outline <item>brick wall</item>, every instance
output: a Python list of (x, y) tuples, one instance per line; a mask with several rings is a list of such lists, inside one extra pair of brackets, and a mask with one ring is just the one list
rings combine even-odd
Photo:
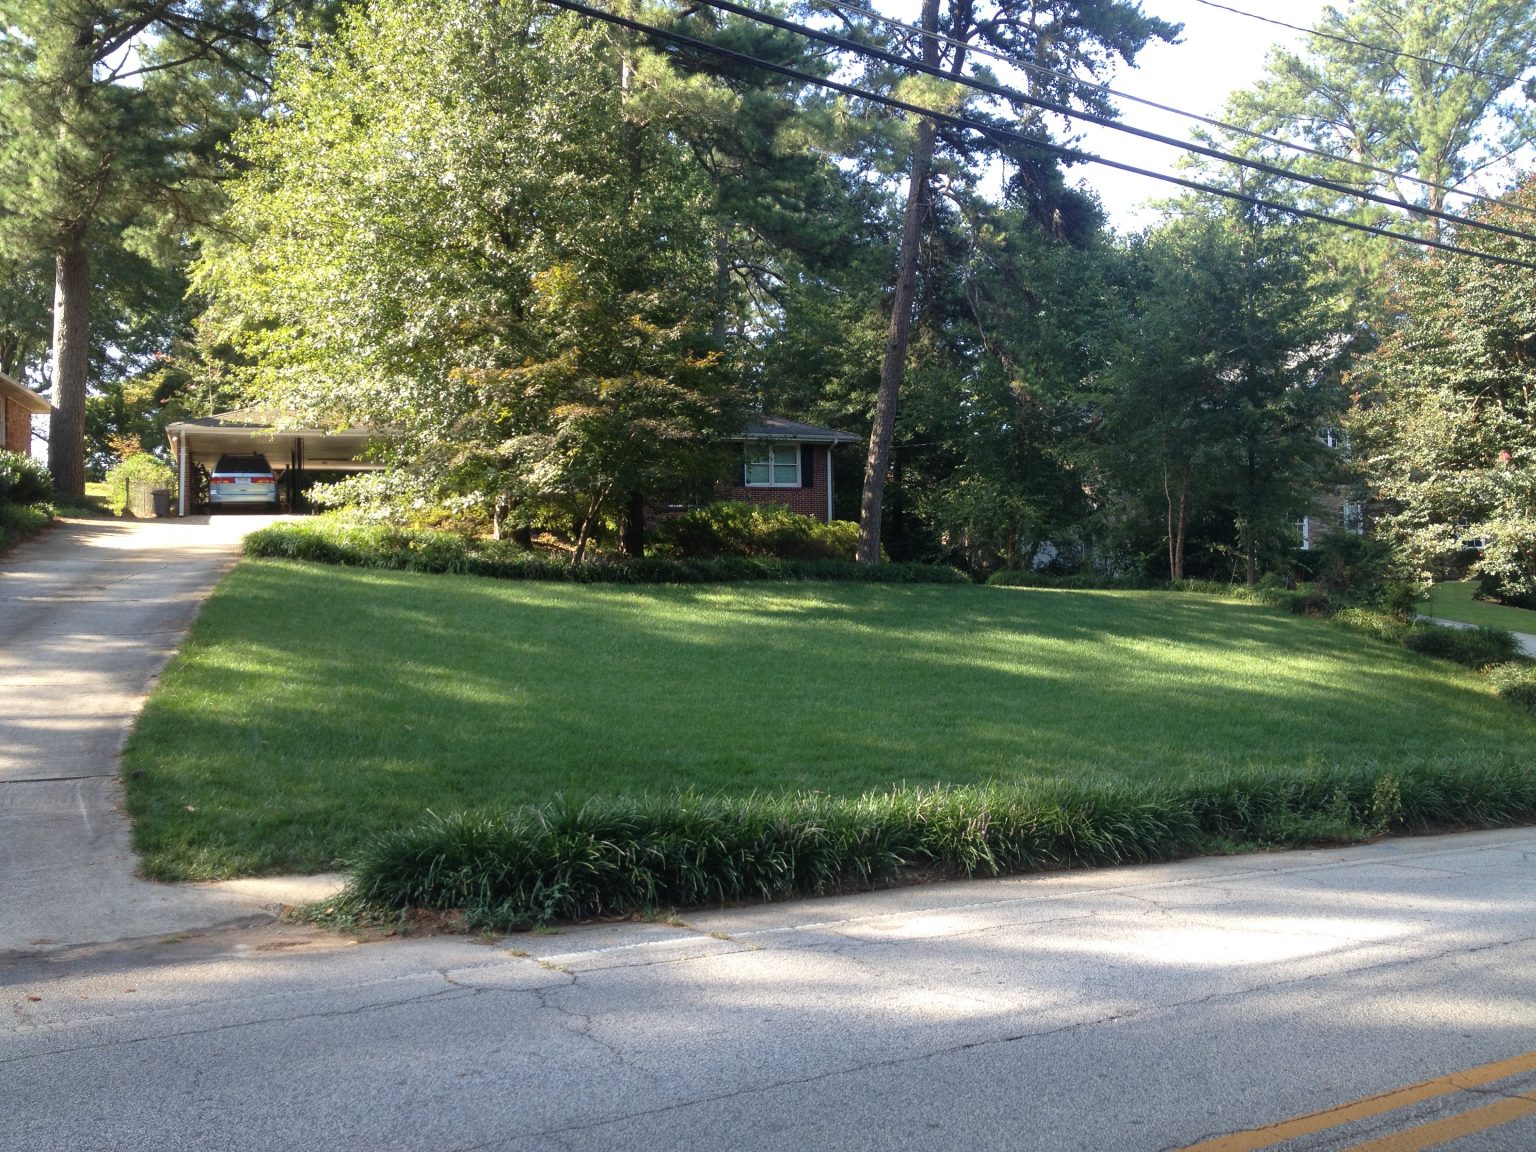
[(811, 516), (825, 522), (827, 518), (828, 447), (824, 445), (813, 445), (811, 454), (814, 461), (812, 483), (809, 487), (790, 488), (729, 486), (721, 488), (719, 499), (765, 505), (774, 504), (787, 506), (795, 512)]
[(0, 446), (7, 450), (23, 454), (30, 454), (31, 430), (31, 416), (21, 405), (8, 398), (0, 399), (0, 404), (4, 404), (4, 443)]

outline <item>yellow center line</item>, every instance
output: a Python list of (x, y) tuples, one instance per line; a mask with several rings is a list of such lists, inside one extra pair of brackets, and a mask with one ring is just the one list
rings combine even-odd
[(1352, 1146), (1349, 1152), (1419, 1152), (1520, 1119), (1536, 1112), (1536, 1100), (1520, 1097), (1511, 1097), (1404, 1131)]
[(1187, 1146), (1178, 1152), (1256, 1152), (1290, 1140), (1389, 1112), (1420, 1102), (1536, 1070), (1536, 1052), (1531, 1052), (1344, 1104), (1328, 1109), (1243, 1132), (1234, 1133)]

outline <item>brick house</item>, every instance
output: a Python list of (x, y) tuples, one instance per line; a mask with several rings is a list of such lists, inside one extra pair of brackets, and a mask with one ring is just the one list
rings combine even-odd
[(741, 452), (734, 483), (722, 487), (717, 494), (719, 499), (759, 504), (778, 504), (828, 523), (833, 517), (833, 447), (860, 442), (862, 438), (845, 432), (761, 414), (750, 420), (740, 434), (731, 438)]
[(10, 377), (0, 373), (0, 448), (30, 456), (32, 436), (31, 416), (35, 414), (41, 415), (52, 411), (47, 399), (31, 391)]

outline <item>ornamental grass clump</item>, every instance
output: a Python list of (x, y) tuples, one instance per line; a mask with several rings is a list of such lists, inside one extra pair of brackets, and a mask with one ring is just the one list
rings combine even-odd
[(1515, 661), (1521, 657), (1521, 648), (1513, 634), (1507, 631), (1483, 626), (1472, 628), (1456, 628), (1418, 621), (1404, 635), (1402, 643), (1411, 651), (1453, 661), (1474, 669)]
[(1113, 781), (1040, 781), (1020, 786), (902, 788), (850, 798), (804, 793), (733, 798), (685, 793), (668, 797), (613, 798), (527, 807), (502, 815), (469, 813), (441, 816), (374, 838), (352, 863), (349, 888), (330, 913), (383, 919), (415, 908), (463, 912), (470, 928), (500, 930), (666, 909), (767, 901), (875, 888), (911, 879), (986, 877), (1083, 866), (1148, 862), (1213, 851), (1356, 842), (1395, 832), (1504, 825), (1536, 819), (1536, 775), (1523, 770), (1467, 764), (1400, 772), (1372, 766), (1233, 773), (1225, 777), (1152, 785)]

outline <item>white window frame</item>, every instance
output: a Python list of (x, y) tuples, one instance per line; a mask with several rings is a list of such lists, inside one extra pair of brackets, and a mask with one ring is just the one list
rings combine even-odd
[[(796, 442), (749, 441), (745, 445), (743, 473), (744, 486), (750, 488), (798, 488), (802, 486), (802, 469), (801, 444)], [(793, 481), (777, 479), (778, 474), (791, 465), (774, 461), (775, 450), (791, 451), (793, 458)], [(768, 480), (751, 480), (751, 469), (755, 466), (767, 467)]]

